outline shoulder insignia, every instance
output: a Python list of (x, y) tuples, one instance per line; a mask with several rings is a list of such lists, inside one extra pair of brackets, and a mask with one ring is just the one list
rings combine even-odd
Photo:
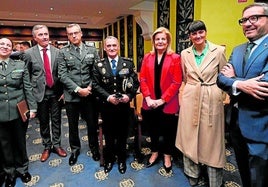
[(133, 61), (133, 59), (131, 58), (126, 57), (122, 57), (122, 59), (129, 61)]

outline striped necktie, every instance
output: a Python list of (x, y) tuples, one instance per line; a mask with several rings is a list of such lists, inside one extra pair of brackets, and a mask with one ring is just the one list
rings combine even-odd
[(116, 60), (112, 59), (111, 61), (112, 65), (112, 69), (113, 75), (116, 75)]

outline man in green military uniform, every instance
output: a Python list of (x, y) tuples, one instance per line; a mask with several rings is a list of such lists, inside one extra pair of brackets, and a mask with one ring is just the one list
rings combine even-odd
[(97, 119), (95, 103), (95, 98), (92, 94), (92, 71), (93, 65), (95, 61), (99, 60), (99, 56), (95, 47), (91, 47), (86, 45), (82, 42), (82, 32), (80, 26), (77, 24), (69, 24), (66, 28), (68, 38), (71, 44), (66, 46), (61, 49), (57, 58), (59, 66), (59, 80), (63, 83), (64, 87), (64, 94), (65, 106), (68, 119), (69, 127), (69, 141), (72, 153), (69, 159), (69, 165), (74, 165), (77, 161), (80, 151), (81, 145), (79, 137), (78, 127), (79, 113), (83, 117), (87, 124), (88, 132), (88, 136), (89, 146), (92, 153), (92, 157), (95, 161), (99, 160), (98, 140), (97, 131)]

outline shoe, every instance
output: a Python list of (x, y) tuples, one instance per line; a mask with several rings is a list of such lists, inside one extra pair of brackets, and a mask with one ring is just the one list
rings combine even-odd
[(29, 183), (27, 182), (31, 181), (32, 176), (31, 175), (29, 172), (27, 172), (23, 174), (18, 174), (18, 177), (22, 179), (20, 180), (24, 183)]
[(100, 154), (98, 150), (99, 149), (94, 149), (96, 148), (92, 149), (91, 148), (92, 157), (94, 161), (99, 161), (100, 159)]
[(168, 167), (165, 166), (165, 164), (163, 164), (164, 170), (165, 168), (166, 173), (170, 173), (170, 172), (172, 169), (172, 165)]
[(53, 152), (57, 154), (61, 157), (66, 157), (67, 155), (66, 151), (61, 147), (54, 147), (53, 150)]
[(5, 173), (1, 174), (0, 175), (0, 186), (2, 187), (5, 181), (6, 175)]
[(158, 164), (158, 156), (151, 164), (150, 159), (152, 155), (148, 158), (146, 165), (146, 169), (147, 168), (154, 166), (157, 162)]
[(122, 174), (124, 174), (126, 172), (127, 166), (126, 168), (126, 163), (124, 162), (119, 162), (118, 165), (118, 171)]
[(107, 162), (109, 163), (105, 163), (104, 166), (104, 172), (107, 173), (111, 171), (113, 167), (113, 163), (111, 162)]
[(9, 176), (8, 175), (5, 181), (5, 187), (15, 187), (16, 183), (16, 178)]
[(80, 153), (78, 152), (74, 153), (72, 153), (69, 159), (69, 165), (72, 166), (75, 164), (76, 164), (78, 157)]
[(189, 182), (191, 186), (196, 186), (198, 184), (199, 180), (198, 178), (188, 177), (189, 178)]
[[(171, 169), (172, 171), (172, 166), (171, 157), (172, 156), (164, 154), (164, 157), (163, 166), (166, 172), (166, 173), (170, 173)], [(166, 166), (166, 162), (170, 163), (170, 166), (168, 167)]]
[(51, 150), (49, 149), (44, 149), (43, 153), (42, 154), (40, 159), (42, 163), (43, 162), (44, 162), (49, 158)]

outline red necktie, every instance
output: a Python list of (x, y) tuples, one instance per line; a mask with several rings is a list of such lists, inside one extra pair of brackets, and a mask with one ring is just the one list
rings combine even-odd
[(47, 86), (51, 88), (52, 87), (54, 82), (53, 79), (50, 66), (49, 60), (48, 56), (46, 52), (47, 52), (47, 49), (45, 48), (43, 48), (43, 55), (44, 65), (46, 76), (46, 80)]

